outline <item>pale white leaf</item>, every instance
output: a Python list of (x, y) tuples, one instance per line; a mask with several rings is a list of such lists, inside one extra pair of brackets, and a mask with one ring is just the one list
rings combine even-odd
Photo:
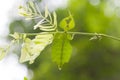
[(42, 34), (38, 35), (34, 38), (36, 39), (31, 40), (27, 38), (25, 41), (25, 44), (24, 42), (21, 50), (21, 54), (20, 61), (22, 63), (28, 61), (29, 61), (30, 64), (32, 64), (36, 58), (40, 55), (41, 51), (49, 44), (51, 43), (53, 39), (53, 35), (51, 34)]

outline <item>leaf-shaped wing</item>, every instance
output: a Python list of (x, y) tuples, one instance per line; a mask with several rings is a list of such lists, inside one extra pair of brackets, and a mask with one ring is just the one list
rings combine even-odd
[(53, 62), (57, 63), (57, 64), (60, 70), (63, 64), (68, 62), (71, 56), (72, 51), (72, 47), (68, 39), (67, 38), (67, 34), (63, 33), (64, 34), (58, 34), (58, 32), (55, 36), (54, 41), (53, 39), (52, 50), (52, 58)]

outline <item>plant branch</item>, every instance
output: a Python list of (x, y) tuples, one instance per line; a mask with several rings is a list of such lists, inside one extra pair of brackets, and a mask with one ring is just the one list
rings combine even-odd
[[(120, 38), (119, 37), (115, 37), (110, 35), (99, 33), (93, 33), (79, 32), (66, 32), (69, 34), (79, 35), (92, 36), (99, 36), (113, 39), (119, 41), (120, 41)], [(63, 31), (59, 31), (55, 32), (48, 32), (34, 33), (18, 33), (21, 34), (25, 34), (29, 36), (32, 36), (42, 34), (52, 34), (61, 33), (61, 34), (65, 32)]]

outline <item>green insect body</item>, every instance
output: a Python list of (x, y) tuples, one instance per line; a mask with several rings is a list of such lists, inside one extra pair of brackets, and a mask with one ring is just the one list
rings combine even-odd
[(71, 14), (69, 12), (69, 16), (65, 18), (60, 22), (60, 26), (64, 31), (68, 31), (74, 28), (75, 25), (74, 20)]

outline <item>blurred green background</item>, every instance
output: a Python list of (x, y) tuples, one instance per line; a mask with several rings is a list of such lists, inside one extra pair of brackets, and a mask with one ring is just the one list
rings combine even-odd
[[(102, 38), (102, 40), (98, 40), (90, 41), (90, 36), (88, 36), (76, 35), (72, 41), (71, 42), (71, 43), (73, 47), (73, 51), (72, 56), (69, 62), (70, 63), (65, 64), (60, 72), (56, 64), (52, 62), (51, 57), (51, 46), (48, 46), (35, 61), (36, 62), (31, 65), (30, 66), (27, 62), (26, 65), (27, 65), (29, 69), (33, 70), (34, 75), (32, 79), (33, 80), (120, 80), (120, 42), (110, 39), (106, 38)], [(76, 25), (74, 29), (71, 31), (91, 32), (96, 33), (94, 32), (107, 34), (115, 36), (120, 37), (120, 7), (115, 0), (68, 0), (68, 7), (66, 8), (60, 8), (56, 10), (56, 11), (58, 18), (58, 23), (59, 23), (61, 19), (67, 16), (68, 16), (68, 9), (71, 12), (75, 20)], [(39, 30), (33, 30), (33, 26), (35, 25), (35, 21), (25, 21), (21, 19), (12, 22), (9, 27), (10, 33), (19, 32), (39, 32)]]

